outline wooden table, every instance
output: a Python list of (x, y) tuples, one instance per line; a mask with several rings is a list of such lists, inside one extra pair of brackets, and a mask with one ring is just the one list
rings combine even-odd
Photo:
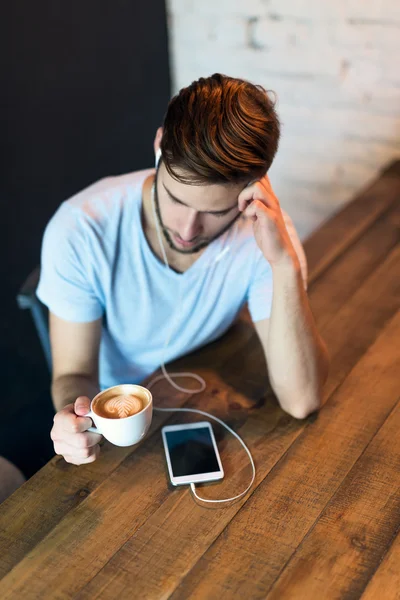
[[(103, 445), (101, 460), (87, 466), (70, 466), (59, 456), (52, 460), (0, 507), (0, 598), (159, 599), (311, 599), (355, 598), (385, 600), (400, 598), (400, 442), (400, 243), (400, 161), (391, 165), (374, 183), (315, 233), (305, 244), (310, 273), (309, 298), (318, 326), (329, 348), (332, 361), (324, 409), (303, 421), (293, 419), (280, 409), (268, 383), (262, 350), (246, 312), (222, 339), (175, 363), (173, 369), (191, 369), (205, 377), (209, 388), (200, 395), (179, 394), (164, 380), (154, 389), (155, 403), (162, 407), (179, 406), (201, 407), (228, 421), (248, 443), (258, 466), (256, 483), (246, 498), (223, 508), (208, 508), (195, 503), (188, 488), (172, 488), (168, 485), (160, 433), (162, 423), (180, 421), (185, 417), (156, 412), (150, 434), (141, 446), (125, 449)], [(202, 495), (209, 498), (228, 497), (247, 486), (251, 473), (246, 454), (234, 438), (216, 428), (226, 476), (222, 483), (201, 488)]]

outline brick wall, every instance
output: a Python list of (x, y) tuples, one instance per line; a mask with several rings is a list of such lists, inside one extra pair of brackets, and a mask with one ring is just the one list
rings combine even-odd
[(319, 0), (167, 0), (174, 93), (199, 77), (218, 72), (247, 79), (275, 92), (278, 98), (277, 108), (283, 125), (283, 131), (280, 149), (270, 173), (272, 183), (282, 205), (292, 217), (301, 238), (305, 238), (322, 222), (335, 212), (374, 177), (386, 163), (400, 154), (400, 3), (396, 0), (330, 0), (326, 2)]

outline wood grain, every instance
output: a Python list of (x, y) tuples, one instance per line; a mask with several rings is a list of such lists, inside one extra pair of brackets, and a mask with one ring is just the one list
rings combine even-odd
[[(168, 488), (160, 436), (154, 434), (134, 453), (130, 454), (106, 480), (81, 504), (67, 514), (60, 523), (15, 566), (13, 570), (0, 581), (0, 598), (16, 597), (28, 588), (33, 597), (43, 598), (57, 596), (64, 597), (74, 594), (90, 580), (146, 521), (169, 497), (178, 499), (181, 489), (171, 493)], [(301, 429), (301, 424), (285, 416), (274, 401), (264, 408), (270, 416), (267, 420), (272, 431), (271, 442), (275, 438), (275, 454), (279, 457)], [(225, 394), (202, 399), (201, 405), (205, 410), (213, 408), (213, 413), (224, 418), (229, 411), (231, 424), (246, 420), (249, 399), (230, 389), (229, 397)], [(236, 473), (236, 480), (228, 476), (222, 487), (222, 493), (235, 485), (242, 487), (247, 484), (250, 475), (246, 459), (236, 445), (233, 458), (224, 461), (228, 475), (233, 469), (234, 458), (239, 453), (243, 472)], [(206, 377), (215, 387), (224, 389), (221, 381), (211, 371)], [(265, 432), (258, 428), (251, 434), (264, 440)], [(198, 508), (190, 498), (190, 509), (209, 510)], [(258, 412), (254, 420), (259, 424)], [(226, 453), (230, 454), (228, 447)], [(42, 575), (37, 577), (39, 571)]]
[[(327, 344), (332, 364), (328, 380), (325, 387), (325, 396), (329, 397), (333, 392), (343, 381), (357, 361), (378, 336), (382, 328), (398, 310), (400, 303), (400, 279), (398, 275), (400, 267), (400, 245), (397, 245), (386, 258), (384, 262), (367, 278), (357, 291), (344, 305), (327, 325), (320, 328), (320, 332)], [(313, 294), (310, 298), (311, 307), (313, 304)]]
[[(383, 598), (386, 600), (400, 600), (400, 534), (398, 533), (390, 548), (361, 596), (361, 600), (375, 600), (378, 598)], [(398, 439), (398, 431), (396, 435)]]
[[(129, 598), (133, 583), (138, 598), (165, 598), (228, 524), (248, 498), (213, 509), (197, 504), (187, 489), (182, 488), (169, 496), (152, 515), (107, 563), (94, 579), (87, 584), (77, 596), (81, 600), (85, 598)], [(256, 486), (263, 479), (302, 431), (303, 425), (283, 415), (279, 409), (267, 404), (260, 409), (251, 412), (243, 426), (235, 428), (250, 444), (257, 467)], [(236, 440), (225, 438), (224, 443), (219, 445), (227, 479), (222, 484), (197, 488), (201, 498), (229, 498), (245, 488), (251, 476), (247, 455), (240, 448)]]
[[(359, 598), (366, 585), (386, 551), (400, 525), (400, 446), (397, 442), (400, 425), (400, 405), (399, 401), (346, 478), (310, 533), (298, 549), (280, 576), (271, 593), (267, 596), (268, 600), (293, 599), (318, 600), (322, 597), (337, 598)], [(378, 596), (387, 600), (388, 596), (380, 591)]]
[(330, 267), (339, 256), (343, 255), (354, 242), (363, 236), (372, 224), (394, 204), (400, 201), (400, 178), (397, 172), (400, 161), (396, 161), (391, 168), (387, 169), (380, 177), (364, 190), (359, 193), (352, 201), (318, 228), (305, 242), (310, 278), (314, 280)]
[(196, 599), (239, 598), (264, 598), (304, 538), (384, 422), (398, 401), (398, 375), (400, 367), (400, 349), (393, 350), (400, 335), (400, 312), (388, 324), (377, 340), (360, 361), (318, 416), (297, 439), (287, 452), (209, 549), (196, 563), (171, 597), (175, 600), (186, 598)]
[[(101, 460), (91, 465), (77, 468), (68, 464), (58, 456), (46, 466), (47, 471), (42, 470), (32, 478), (9, 500), (12, 504), (4, 503), (0, 509), (0, 546), (5, 549), (0, 560), (0, 576), (7, 572), (26, 552), (42, 539), (67, 512), (85, 499), (120, 463), (131, 450), (115, 448), (106, 444), (103, 449)], [(389, 210), (377, 220), (365, 237), (355, 243), (349, 252), (336, 261), (328, 273), (314, 284), (313, 274), (310, 278), (310, 299), (317, 320), (326, 325), (330, 319), (348, 299), (365, 274), (372, 272), (380, 260), (392, 246), (398, 235), (398, 204), (393, 210)], [(228, 380), (233, 376), (229, 366), (229, 353), (240, 352), (246, 350), (245, 346), (257, 344), (255, 334), (240, 322), (219, 341), (186, 358), (171, 365), (174, 370), (191, 365), (197, 368), (209, 364), (225, 363), (226, 367), (222, 373)], [(162, 389), (158, 383), (157, 393), (162, 404), (170, 396), (169, 383)], [(186, 396), (178, 393), (174, 398), (175, 405), (180, 406), (190, 399)], [(26, 533), (23, 537), (15, 535), (22, 530)], [(252, 383), (245, 377), (244, 381), (247, 386)], [(337, 255), (331, 247), (331, 256)], [(329, 330), (326, 337), (330, 340)], [(325, 241), (325, 250), (329, 249)]]
[[(43, 539), (64, 516), (87, 498), (123, 461), (130, 454), (136, 451), (140, 445), (130, 448), (119, 448), (107, 443), (102, 446), (101, 459), (89, 465), (76, 466), (66, 463), (62, 457), (58, 456), (53, 459), (4, 503), (0, 507), (0, 579), (38, 543)], [(214, 370), (218, 372), (226, 361), (251, 339), (254, 339), (254, 330), (249, 325), (239, 322), (221, 339), (205, 347), (196, 353), (167, 366), (168, 370), (192, 368), (197, 372), (201, 372), (202, 365), (212, 362)], [(158, 383), (154, 395), (154, 403), (166, 408), (173, 406), (180, 407), (190, 400), (191, 395), (177, 391), (172, 394), (170, 384), (164, 380)], [(169, 417), (169, 413), (155, 413), (149, 435), (157, 431)], [(190, 387), (193, 383), (185, 379), (185, 386)], [(264, 367), (264, 386), (268, 384)]]
[[(350, 598), (367, 584), (395, 533), (389, 517), (395, 522), (396, 502), (384, 503), (385, 481), (379, 478), (378, 462), (363, 463), (378, 439), (388, 458), (388, 473), (397, 457), (378, 430), (391, 432), (397, 398), (395, 379), (398, 369), (399, 314), (399, 267), (400, 261), (399, 234), (400, 160), (305, 242), (310, 274), (310, 304), (333, 361), (324, 399), (330, 399), (321, 413), (301, 422), (290, 418), (279, 407), (269, 387), (264, 356), (252, 325), (246, 319), (246, 311), (224, 338), (167, 366), (167, 370), (192, 370), (203, 375), (209, 385), (203, 394), (190, 396), (173, 391), (166, 381), (158, 383), (154, 393), (156, 405), (197, 407), (223, 418), (246, 439), (257, 461), (257, 485), (246, 499), (222, 509), (209, 509), (195, 503), (187, 490), (168, 488), (159, 429), (163, 423), (194, 419), (156, 413), (149, 437), (135, 449), (121, 449), (105, 444), (101, 461), (77, 468), (57, 457), (0, 507), (0, 598), (133, 598), (207, 598), (264, 597), (272, 589), (278, 595), (281, 584), (292, 595), (296, 569), (300, 569), (302, 552), (312, 552), (332, 530), (333, 546), (319, 558), (323, 569), (344, 547), (355, 526), (370, 526), (366, 512), (379, 488), (383, 520), (371, 517), (371, 544), (362, 550), (363, 540), (339, 556), (339, 584), (331, 589), (349, 590)], [(237, 442), (215, 427), (227, 476), (221, 484), (201, 488), (203, 497), (229, 496), (246, 486), (250, 473), (247, 458)], [(385, 581), (389, 594), (394, 589), (387, 581), (399, 552), (396, 542), (364, 593), (369, 600)], [(342, 580), (360, 573), (360, 587), (346, 588)], [(345, 513), (347, 529), (340, 529), (340, 519), (323, 517)], [(366, 499), (355, 497), (354, 481), (366, 494)], [(369, 497), (364, 471), (374, 480)]]
[(400, 200), (376, 220), (374, 224), (329, 267), (329, 271), (322, 276), (312, 281), (309, 287), (311, 299), (312, 308), (318, 328), (324, 328), (333, 320), (337, 313), (381, 264), (400, 242)]
[[(61, 594), (75, 593), (89, 581), (106, 562), (113, 562), (111, 558), (121, 546), (126, 544), (137, 529), (145, 526), (146, 521), (157, 509), (160, 503), (167, 500), (167, 492), (165, 486), (161, 445), (154, 447), (154, 440), (151, 440), (125, 461), (82, 505), (64, 518), (60, 525), (19, 564), (10, 574), (11, 580), (6, 577), (1, 584), (18, 585), (12, 592), (17, 593), (27, 587), (44, 598), (46, 586), (43, 579), (36, 579), (35, 572), (51, 573), (51, 588)], [(327, 412), (322, 412), (332, 422), (333, 438), (337, 438), (343, 424), (335, 419)], [(121, 484), (129, 490), (129, 502), (123, 502), (121, 498), (112, 500), (114, 494), (119, 497)], [(112, 520), (114, 507), (118, 507), (120, 528)], [(359, 426), (365, 431), (364, 412), (358, 411)], [(255, 444), (249, 439), (251, 447), (264, 446), (264, 436)], [(101, 512), (103, 518), (94, 523), (92, 512)], [(89, 560), (91, 568), (80, 569), (94, 553), (95, 558)], [(107, 537), (107, 527), (111, 527), (112, 522), (112, 540)], [(255, 371), (259, 367), (250, 355), (250, 365), (254, 365)], [(147, 463), (149, 450), (152, 457), (151, 467)], [(234, 395), (232, 404), (237, 404), (241, 399)], [(146, 512), (141, 493), (147, 498)], [(179, 522), (172, 525), (173, 530), (179, 529)], [(338, 448), (334, 454), (338, 461), (340, 453)], [(224, 406), (225, 413), (235, 412)], [(349, 423), (349, 414), (345, 414), (345, 422)], [(366, 389), (370, 388), (370, 381), (366, 380)], [(73, 573), (73, 577), (67, 577), (64, 573)], [(386, 407), (382, 403), (378, 408), (382, 410)], [(277, 455), (281, 456), (283, 452), (281, 447)], [(191, 510), (192, 499), (188, 498)], [(222, 382), (215, 382), (217, 388)], [(256, 414), (256, 422), (261, 418)], [(311, 439), (311, 447), (316, 442)], [(213, 533), (218, 533), (218, 529), (213, 529)], [(178, 507), (181, 515), (182, 506)], [(303, 427), (299, 422), (299, 430)], [(281, 436), (282, 431), (275, 434)], [(343, 436), (339, 443), (343, 444)], [(126, 522), (131, 526), (126, 528)]]

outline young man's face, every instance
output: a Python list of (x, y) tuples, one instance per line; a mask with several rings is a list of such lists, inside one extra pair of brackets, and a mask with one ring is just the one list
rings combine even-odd
[(155, 192), (155, 201), (157, 215), (166, 239), (171, 249), (183, 254), (193, 254), (198, 252), (226, 231), (240, 216), (237, 198), (245, 185), (210, 185), (204, 186), (183, 184), (177, 181), (169, 175), (162, 161), (156, 175)]

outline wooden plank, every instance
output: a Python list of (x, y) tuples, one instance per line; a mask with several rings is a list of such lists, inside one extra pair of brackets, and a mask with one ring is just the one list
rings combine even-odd
[[(137, 449), (140, 445), (130, 448), (118, 448), (106, 442), (102, 448), (101, 459), (89, 465), (76, 466), (66, 463), (62, 457), (57, 456), (29, 480), (14, 494), (0, 506), (0, 579), (38, 543), (42, 540), (69, 511), (75, 508), (97, 488), (122, 462), (126, 457)], [(252, 338), (254, 334), (253, 328), (243, 323), (237, 323), (222, 339), (206, 346), (198, 352), (167, 365), (167, 371), (194, 369), (196, 373), (205, 365), (211, 362), (216, 373), (224, 363)], [(191, 399), (191, 395), (176, 391), (171, 396), (171, 385), (165, 380), (157, 384), (154, 395), (155, 404), (163, 407), (182, 406)], [(149, 436), (157, 431), (170, 415), (166, 413), (155, 413)], [(199, 385), (185, 378), (184, 385), (190, 388)]]
[[(400, 444), (392, 442), (397, 439), (400, 428), (400, 403), (395, 407), (346, 478), (313, 528), (288, 563), (268, 596), (268, 600), (292, 599), (319, 600), (323, 597), (332, 598), (359, 598), (366, 585), (379, 564), (400, 525)], [(381, 592), (374, 598), (389, 598)]]
[(382, 168), (381, 174), (386, 176), (399, 177), (400, 177), (400, 160), (396, 159), (383, 169)]
[[(19, 523), (19, 527), (13, 529), (11, 524), (13, 520), (8, 513), (4, 515), (4, 519), (3, 532), (8, 533), (9, 548), (10, 544), (14, 546), (13, 551), (6, 554), (7, 558), (0, 565), (3, 569), (3, 573), (13, 566), (25, 552), (41, 539), (54, 525), (62, 516), (62, 511), (65, 507), (64, 515), (69, 509), (68, 502), (63, 508), (63, 501), (65, 497), (59, 494), (54, 479), (48, 489), (52, 491), (42, 499), (40, 494), (37, 495), (41, 504), (39, 507), (33, 505), (29, 508), (30, 499), (28, 494), (26, 504), (24, 501), (19, 505), (22, 516), (26, 510), (26, 517), (23, 524)], [(242, 389), (245, 392), (244, 388), (248, 389), (252, 385), (252, 381), (251, 371), (247, 372), (244, 364), (236, 371), (232, 369), (232, 361), (221, 361), (221, 365), (225, 363), (225, 367), (221, 367), (220, 372), (223, 379), (238, 389)], [(181, 360), (186, 371), (188, 365), (192, 361), (192, 368), (197, 369), (197, 365), (205, 364), (215, 361), (214, 349), (211, 346), (198, 353)], [(388, 313), (393, 307), (392, 297), (393, 293), (390, 291), (391, 281), (390, 270), (385, 274), (389, 277), (388, 288), (379, 283), (383, 297), (381, 309), (379, 313), (381, 318), (386, 318)], [(352, 354), (347, 353), (346, 360), (348, 371), (352, 367), (373, 338), (373, 336), (365, 337), (364, 331), (364, 341), (366, 345), (364, 347), (358, 343), (352, 348)], [(253, 330), (248, 328), (244, 324), (238, 323), (235, 327), (242, 327), (247, 336), (247, 343), (250, 347), (257, 343)], [(225, 343), (226, 345), (225, 352), (235, 344), (235, 333), (233, 330), (231, 338), (228, 334)], [(341, 383), (337, 371), (341, 369), (341, 362), (336, 362), (332, 372), (334, 376), (336, 369), (335, 385)], [(21, 541), (21, 536), (16, 537), (21, 529), (21, 525), (29, 529), (24, 542)], [(362, 303), (358, 302), (356, 313), (365, 312), (365, 307)], [(248, 354), (245, 345), (241, 351), (239, 346), (235, 347), (235, 351), (240, 353)], [(42, 514), (42, 521), (45, 525), (41, 528), (36, 520), (39, 514)], [(370, 289), (368, 288), (363, 296), (368, 299), (370, 295)], [(82, 488), (82, 483), (79, 479), (76, 486), (78, 490)], [(87, 467), (77, 467), (70, 466), (77, 471)], [(165, 383), (168, 389), (166, 397), (170, 396), (169, 385)], [(258, 383), (258, 389), (259, 399), (261, 396), (260, 389), (260, 383)], [(173, 405), (178, 405), (177, 400), (177, 396), (173, 400)], [(341, 371), (341, 376), (344, 377), (347, 371)], [(383, 265), (384, 272), (387, 272), (387, 265)], [(340, 354), (340, 346), (337, 346), (338, 357)], [(66, 477), (70, 477), (70, 472), (66, 471)], [(353, 318), (351, 314), (348, 318), (351, 322)], [(377, 282), (372, 281), (374, 289)], [(377, 276), (378, 283), (379, 281), (381, 274)], [(77, 498), (77, 495), (69, 494), (73, 497)], [(374, 327), (378, 327), (377, 321)], [(217, 368), (217, 362), (213, 365)], [(25, 511), (21, 511), (22, 505)], [(31, 517), (32, 514), (37, 516)], [(84, 489), (88, 489), (87, 485)], [(80, 497), (78, 494), (78, 501)]]
[[(368, 584), (364, 592), (361, 596), (361, 600), (376, 600), (380, 598), (387, 600), (400, 600), (400, 571), (399, 567), (400, 561), (400, 534), (397, 535), (391, 547)], [(398, 439), (398, 430), (395, 437)]]
[[(223, 508), (212, 510), (196, 503), (187, 488), (182, 488), (171, 493), (152, 515), (116, 553), (94, 579), (86, 584), (75, 597), (79, 599), (101, 597), (131, 597), (133, 580), (136, 598), (165, 598), (173, 589), (174, 585), (187, 571), (237, 512), (247, 499), (242, 499), (236, 503), (229, 503)], [(243, 426), (235, 427), (246, 440), (250, 440), (254, 459), (260, 467), (257, 475), (256, 484), (271, 470), (276, 462), (290, 446), (302, 430), (302, 423), (286, 416), (276, 407), (266, 404), (258, 411), (251, 411)], [(226, 479), (223, 483), (202, 488), (199, 492), (203, 497), (214, 498), (231, 497), (246, 487), (251, 475), (248, 459), (236, 440), (231, 437), (219, 441), (220, 452), (226, 473)], [(239, 398), (232, 396), (231, 403), (236, 404)], [(205, 410), (214, 410), (212, 405)]]
[[(336, 491), (395, 406), (398, 398), (398, 375), (400, 367), (400, 349), (397, 342), (400, 335), (400, 311), (388, 324), (377, 340), (357, 365), (329, 402), (255, 491), (237, 515), (191, 569), (171, 597), (175, 600), (186, 598), (193, 600), (205, 598), (264, 598), (279, 575)], [(203, 535), (200, 528), (197, 533), (196, 544), (201, 542)], [(97, 596), (103, 598), (111, 597), (109, 590)], [(133, 567), (123, 563), (124, 572)], [(337, 597), (322, 594), (318, 597)], [(140, 562), (140, 552), (136, 557)], [(100, 585), (104, 585), (104, 576)]]
[[(0, 563), (0, 572), (3, 565), (6, 571), (10, 568), (32, 547), (61, 519), (63, 515), (80, 502), (107, 477), (108, 473), (112, 472), (121, 461), (123, 457), (117, 457), (116, 461), (110, 460), (116, 455), (111, 455), (115, 449), (110, 448), (110, 452), (107, 464), (103, 464), (99, 461), (89, 467), (76, 467), (66, 464), (62, 459), (58, 458), (48, 465), (47, 470), (52, 465), (52, 475), (46, 485), (46, 478), (43, 470), (28, 482), (9, 502), (13, 502), (18, 494), (18, 504), (13, 506), (13, 511), (3, 510), (10, 504), (5, 504), (2, 511), (4, 518), (0, 523), (0, 530), (6, 537), (2, 539), (7, 544), (15, 544), (17, 533), (23, 530), (27, 532), (23, 540), (19, 539), (17, 544), (9, 554), (10, 559), (5, 563)], [(215, 360), (215, 355), (206, 348), (205, 353), (199, 352), (204, 359), (203, 364), (207, 364), (207, 359)], [(15, 523), (15, 527), (7, 529), (9, 523)], [(53, 463), (58, 461), (59, 466), (56, 470)], [(185, 359), (182, 364), (187, 370), (187, 363)], [(177, 397), (174, 397), (174, 405), (177, 405)], [(252, 344), (258, 342), (253, 338)], [(20, 520), (15, 521), (17, 515)], [(171, 394), (166, 391), (166, 396)], [(252, 383), (248, 380), (247, 385)]]
[[(333, 367), (330, 372), (325, 389), (325, 397), (329, 397), (334, 390), (340, 385), (361, 355), (378, 336), (383, 326), (399, 308), (400, 302), (400, 277), (398, 276), (400, 267), (400, 244), (387, 257), (383, 264), (375, 271), (371, 275), (339, 312), (326, 326), (321, 328), (321, 334), (327, 344)], [(311, 297), (311, 307), (313, 304), (313, 297)], [(346, 337), (346, 343), (342, 343)]]
[(310, 281), (316, 279), (333, 264), (336, 259), (341, 255), (364, 234), (379, 216), (385, 213), (394, 203), (398, 203), (400, 199), (400, 177), (398, 173), (398, 165), (400, 161), (396, 161), (393, 165), (384, 172), (367, 188), (360, 193), (347, 205), (318, 228), (304, 243), (308, 264)]
[[(146, 521), (152, 513), (162, 506), (167, 498), (179, 499), (182, 490), (168, 491), (165, 464), (160, 435), (153, 435), (134, 453), (130, 454), (112, 474), (78, 506), (64, 517), (41, 542), (34, 547), (0, 582), (0, 598), (16, 597), (28, 590), (33, 597), (68, 597), (78, 592), (112, 557)], [(228, 422), (235, 427), (247, 418), (249, 406), (257, 404), (233, 390), (227, 391), (227, 385), (211, 372), (205, 376), (215, 390), (221, 389), (222, 393), (205, 396), (196, 404), (226, 419), (229, 412)], [(275, 457), (280, 456), (302, 429), (302, 423), (286, 417), (274, 402), (264, 406), (269, 429), (275, 439)], [(249, 468), (244, 454), (239, 458), (237, 480), (229, 478), (222, 487), (222, 494), (235, 485), (245, 486), (249, 479)], [(225, 464), (228, 473), (234, 467), (227, 457)], [(265, 428), (255, 438), (262, 441), (265, 436)], [(255, 410), (255, 424), (260, 423), (260, 415)], [(190, 506), (205, 511), (191, 501)], [(252, 361), (255, 370), (258, 361)]]
[(400, 243), (400, 201), (388, 211), (379, 217), (367, 232), (330, 266), (329, 271), (309, 284), (309, 294), (312, 299), (312, 308), (318, 328), (323, 328), (336, 316), (338, 312), (387, 257), (396, 245)]
[[(63, 589), (57, 588), (60, 593), (76, 593), (77, 588), (63, 587), (69, 585), (78, 586), (80, 581), (82, 585), (86, 585), (88, 577), (94, 576), (95, 566), (98, 568), (102, 561), (108, 562), (117, 548), (126, 543), (127, 539), (124, 537), (127, 533), (124, 527), (118, 535), (123, 537), (118, 537), (117, 533), (113, 530), (113, 541), (116, 545), (105, 544), (100, 542), (105, 531), (100, 530), (91, 523), (90, 522), (82, 523), (78, 509), (72, 514), (70, 520), (68, 517), (54, 530), (50, 536), (31, 553), (26, 558), (22, 563), (15, 568), (12, 572), (18, 580), (23, 578), (24, 570), (24, 562), (28, 566), (33, 569), (30, 574), (32, 576), (27, 580), (29, 586), (34, 585), (33, 579), (37, 579), (34, 574), (39, 570), (44, 573), (49, 566), (47, 562), (49, 559), (55, 555), (60, 554), (59, 558), (56, 561), (57, 564), (61, 562), (61, 554), (64, 556), (66, 554), (72, 558), (65, 567), (69, 571), (75, 573), (74, 581), (72, 582), (60, 574), (65, 572), (62, 568), (60, 571), (57, 578), (57, 586), (64, 586), (61, 588)], [(85, 530), (85, 528), (90, 527), (90, 532), (93, 529), (96, 534), (96, 539), (101, 546), (93, 548), (97, 560), (92, 560), (93, 571), (86, 571), (78, 575), (77, 570), (80, 567), (75, 563), (76, 549), (74, 545), (75, 541), (75, 530), (70, 531), (75, 522), (77, 527), (80, 522), (79, 531)], [(135, 471), (132, 464), (132, 481), (130, 482), (126, 480), (126, 474), (124, 473), (123, 482), (127, 485), (131, 485), (134, 491), (134, 483), (138, 481), (142, 481), (143, 490), (147, 495), (149, 502), (151, 503), (152, 492), (154, 495), (156, 486), (150, 477), (149, 481), (144, 478), (144, 473), (149, 473), (150, 469), (146, 467), (143, 474), (141, 464), (144, 459), (140, 459), (138, 463), (139, 472)], [(140, 501), (136, 502), (133, 495), (131, 504), (121, 507), (129, 522), (138, 522), (137, 527), (144, 527), (146, 521), (150, 514), (145, 512)], [(96, 502), (96, 491), (91, 497), (86, 500), (84, 505), (93, 501), (93, 510), (95, 506), (100, 504), (104, 506), (103, 496), (104, 492), (100, 487), (97, 493), (98, 497)], [(56, 546), (48, 548), (45, 544), (53, 539), (55, 545), (61, 534), (56, 531), (61, 528), (63, 541), (61, 548)], [(82, 540), (83, 548), (79, 546), (79, 556), (81, 557), (90, 552), (90, 548), (86, 547), (87, 539), (86, 535), (84, 540)], [(362, 411), (358, 411), (359, 426), (365, 433), (365, 416)], [(113, 479), (114, 477), (118, 478), (118, 471), (116, 471), (107, 483), (105, 483), (103, 487), (110, 484), (113, 490), (118, 489), (118, 487)], [(343, 423), (340, 423), (338, 427), (333, 429), (333, 434), (338, 437), (340, 432), (343, 430)], [(266, 456), (258, 457), (258, 461), (261, 465), (268, 458), (269, 452), (269, 448)], [(326, 414), (329, 422), (334, 422), (334, 420), (330, 414), (325, 412), (326, 408), (319, 417), (321, 420), (322, 415)], [(383, 281), (381, 285), (381, 291), (383, 290), (384, 299), (388, 296), (385, 292), (385, 284), (388, 281)], [(377, 402), (377, 408), (382, 411), (385, 407), (384, 403), (378, 404)], [(218, 533), (218, 528), (213, 526), (212, 530), (214, 535)], [(340, 457), (339, 449), (338, 448), (335, 454), (337, 461)], [(368, 284), (365, 291), (365, 295), (368, 296), (370, 292)], [(152, 465), (152, 473), (156, 475), (158, 474), (154, 470), (156, 465)], [(344, 423), (349, 422), (349, 416), (347, 413)], [(366, 389), (369, 389), (371, 382), (366, 380), (367, 385)], [(92, 544), (88, 544), (90, 547), (94, 542), (91, 535), (89, 537), (89, 542), (91, 538)], [(239, 400), (235, 396), (233, 402), (237, 404)], [(54, 565), (51, 561), (51, 571), (54, 572)], [(371, 373), (377, 373), (376, 367), (375, 370), (371, 369)], [(343, 444), (343, 439), (340, 439), (340, 448)], [(262, 451), (263, 443), (258, 442)], [(356, 309), (359, 310), (359, 303), (356, 303)], [(374, 416), (373, 411), (370, 415), (370, 420)], [(139, 509), (139, 515), (135, 512), (130, 512)], [(285, 462), (287, 462), (286, 458), (290, 453), (290, 452), (285, 455)], [(247, 355), (246, 352), (242, 358), (243, 361)], [(182, 511), (182, 505), (179, 505), (179, 511)], [(347, 341), (343, 339), (343, 344), (347, 344)], [(235, 369), (231, 366), (231, 371), (235, 372)], [(174, 527), (176, 532), (177, 523), (175, 523)], [(270, 464), (267, 463), (267, 468), (270, 469)], [(223, 522), (219, 519), (220, 527)], [(166, 504), (167, 508), (171, 508), (170, 505)], [(322, 470), (326, 476), (326, 470)], [(361, 434), (358, 438), (362, 440)], [(247, 372), (247, 368), (245, 366), (245, 372)], [(320, 482), (317, 487), (321, 487)], [(133, 533), (131, 529), (128, 533)], [(377, 285), (376, 284), (373, 280), (373, 285)], [(257, 414), (257, 419), (259, 419), (259, 415)], [(39, 591), (44, 592), (41, 588)], [(206, 397), (202, 400), (206, 401)], [(253, 444), (257, 447), (257, 443)], [(287, 420), (290, 424), (290, 419)], [(107, 496), (108, 499), (112, 496)], [(286, 500), (289, 501), (289, 496)], [(104, 523), (101, 524), (104, 528)], [(351, 410), (355, 409), (353, 406)], [(301, 462), (303, 466), (303, 459)], [(37, 585), (41, 584), (39, 581)], [(272, 471), (275, 472), (276, 468)], [(290, 440), (291, 443), (294, 440)], [(132, 509), (132, 503), (134, 506)], [(162, 455), (161, 449), (160, 454)]]
[(127, 449), (121, 448), (116, 449), (105, 443), (102, 449), (102, 459), (83, 468), (77, 468), (66, 463), (62, 457), (58, 456), (53, 459), (43, 468), (0, 506), (0, 578), (4, 576), (10, 569), (62, 519), (64, 515), (82, 502), (116, 467), (128, 453)]

